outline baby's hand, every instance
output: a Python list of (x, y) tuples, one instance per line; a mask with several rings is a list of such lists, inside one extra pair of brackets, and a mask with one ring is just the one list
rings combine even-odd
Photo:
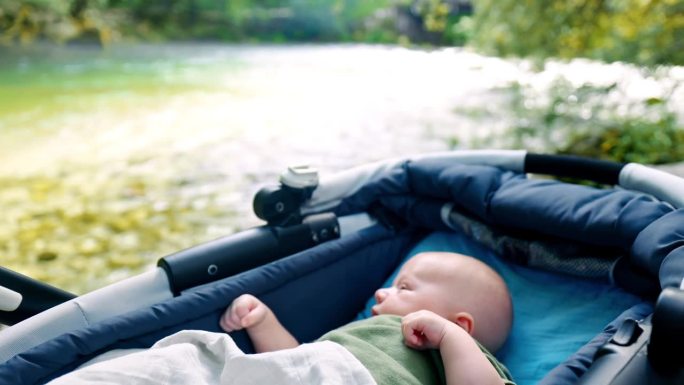
[(408, 314), (402, 318), (402, 332), (407, 346), (416, 349), (439, 349), (441, 344), (449, 329), (456, 325), (444, 318), (432, 312), (425, 310), (422, 310)]
[(224, 331), (229, 332), (242, 329), (248, 329), (258, 325), (265, 320), (270, 310), (267, 306), (254, 296), (248, 294), (244, 294), (234, 300), (221, 317), (220, 325)]

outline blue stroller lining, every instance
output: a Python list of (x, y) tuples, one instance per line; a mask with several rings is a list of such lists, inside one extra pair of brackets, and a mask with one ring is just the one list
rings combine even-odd
[[(402, 262), (421, 251), (453, 251), (477, 257), (500, 272), (510, 287), (514, 301), (514, 326), (508, 341), (496, 355), (511, 371), (518, 384), (535, 384), (543, 379), (553, 385), (571, 385), (584, 370), (597, 350), (611, 335), (598, 335), (588, 346), (582, 347), (625, 309), (630, 309), (611, 324), (612, 331), (623, 317), (642, 318), (653, 310), (649, 304), (622, 290), (602, 283), (535, 270), (503, 261), (492, 252), (466, 236), (455, 232), (434, 232), (418, 242), (414, 236), (397, 237), (380, 227), (374, 227), (341, 242), (326, 244), (308, 251), (196, 290), (192, 293), (55, 339), (11, 360), (0, 368), (0, 383), (17, 384), (42, 383), (69, 371), (98, 354), (112, 349), (148, 347), (163, 337), (185, 329), (193, 329), (220, 332), (217, 319), (232, 299), (246, 291), (257, 295), (273, 309), (283, 323), (301, 342), (312, 341), (327, 331), (350, 321), (376, 288), (387, 285)], [(241, 348), (248, 352), (253, 351), (245, 332), (236, 332), (231, 334)], [(548, 375), (555, 366), (559, 375)], [(50, 362), (43, 361), (46, 355), (51, 357)]]
[[(428, 251), (450, 251), (476, 257), (495, 269), (506, 281), (514, 301), (514, 324), (508, 341), (496, 355), (508, 368), (519, 385), (531, 385), (539, 383), (551, 370), (560, 365), (558, 371), (562, 373), (577, 359), (590, 361), (598, 346), (594, 341), (594, 347), (580, 356), (572, 357), (577, 351), (595, 337), (598, 332), (628, 309), (628, 313), (621, 318), (629, 317), (639, 319), (648, 315), (652, 310), (651, 305), (638, 297), (606, 283), (532, 269), (503, 260), (493, 252), (461, 233), (453, 232), (435, 232), (425, 237), (411, 249), (402, 263), (418, 253)], [(356, 319), (371, 317), (370, 309), (375, 303), (375, 299), (371, 298)], [(578, 378), (569, 371), (570, 378), (564, 379), (555, 378), (553, 385), (572, 384)], [(401, 265), (384, 282), (383, 287), (390, 287)]]

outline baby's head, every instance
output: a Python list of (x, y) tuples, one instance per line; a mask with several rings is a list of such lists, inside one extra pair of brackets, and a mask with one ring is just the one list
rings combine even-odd
[(459, 325), (492, 352), (497, 351), (505, 341), (512, 325), (512, 305), (510, 295), (503, 279), (490, 267), (474, 258), (455, 253), (437, 252), (429, 252), (416, 255), (404, 264), (390, 288), (379, 289), (375, 294), (377, 303), (372, 309), (373, 315), (384, 314), (405, 315), (418, 310), (429, 310)]

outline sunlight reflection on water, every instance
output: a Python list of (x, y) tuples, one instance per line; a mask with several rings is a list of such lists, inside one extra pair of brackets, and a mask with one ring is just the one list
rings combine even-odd
[[(101, 58), (79, 63), (64, 63), (47, 76), (52, 76), (54, 93), (39, 94), (37, 85), (22, 83), (23, 90), (45, 100), (30, 100), (25, 107), (29, 110), (42, 102), (53, 109), (37, 115), (35, 122), (24, 118), (15, 126), (11, 125), (19, 111), (11, 111), (6, 118), (10, 122), (6, 131), (30, 131), (35, 126), (50, 126), (53, 132), (72, 137), (67, 147), (46, 145), (44, 137), (36, 140), (42, 143), (13, 143), (5, 149), (20, 162), (4, 162), (3, 172), (33, 172), (56, 166), (62, 159), (71, 163), (83, 159), (105, 163), (118, 156), (129, 157), (140, 151), (146, 154), (164, 152), (166, 146), (181, 147), (187, 152), (202, 145), (218, 145), (223, 140), (237, 140), (236, 135), (251, 143), (262, 141), (269, 153), (275, 149), (284, 158), (297, 158), (303, 148), (324, 158), (323, 164), (336, 163), (325, 160), (330, 154), (343, 153), (341, 167), (348, 166), (347, 158), (360, 157), (357, 161), (425, 150), (440, 149), (434, 143), (422, 148), (425, 128), (448, 121), (454, 92), (444, 82), (449, 75), (424, 66), (430, 62), (428, 53), (394, 48), (362, 47), (201, 47), (186, 58), (187, 47), (181, 46), (175, 57), (168, 46), (159, 46), (163, 60), (120, 62), (122, 53), (112, 54), (107, 63)], [(374, 154), (363, 155), (348, 146), (369, 140), (363, 148), (373, 145)], [(411, 146), (396, 148), (402, 141)], [(40, 61), (36, 66), (39, 70), (44, 63)], [(308, 155), (306, 161), (317, 161)]]

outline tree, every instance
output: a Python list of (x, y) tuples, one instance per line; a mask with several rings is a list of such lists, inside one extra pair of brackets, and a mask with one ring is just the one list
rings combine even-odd
[(684, 64), (684, 2), (674, 0), (475, 0), (473, 44), (488, 52), (500, 55), (531, 56), (544, 58), (551, 56), (565, 58), (586, 57), (610, 61), (625, 61), (648, 65), (663, 64)]

